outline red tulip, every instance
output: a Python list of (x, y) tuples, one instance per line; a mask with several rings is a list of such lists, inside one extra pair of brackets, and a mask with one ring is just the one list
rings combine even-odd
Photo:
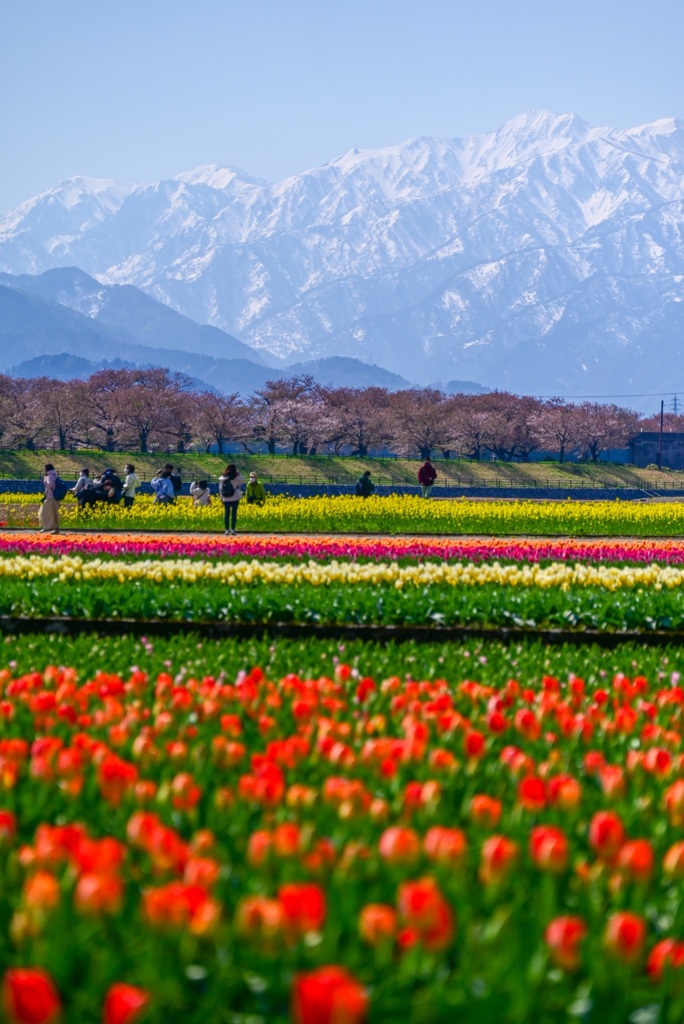
[(392, 865), (411, 865), (417, 862), (420, 856), (421, 848), (420, 839), (417, 833), (412, 829), (395, 826), (385, 830), (381, 836), (378, 844), (380, 855)]
[(658, 984), (662, 981), (666, 973), (684, 975), (684, 942), (669, 939), (665, 939), (657, 943), (650, 952), (646, 965), (646, 970), (652, 981)]
[(652, 845), (647, 839), (626, 841), (618, 852), (617, 867), (627, 878), (639, 882), (646, 882), (652, 876), (654, 865), (654, 854)]
[(561, 829), (551, 826), (537, 826), (532, 830), (530, 838), (530, 853), (535, 864), (543, 870), (559, 873), (564, 872), (568, 865), (569, 853), (569, 845), (566, 835)]
[(455, 929), (453, 913), (433, 878), (427, 877), (417, 881), (405, 882), (400, 887), (398, 897), (399, 912), (408, 929), (399, 937), (405, 947), (419, 941), (423, 942), (427, 950), (434, 951), (442, 950), (451, 943)]
[(295, 979), (293, 991), (293, 1014), (296, 1024), (362, 1024), (366, 1016), (368, 1007), (368, 997), (363, 987), (351, 974), (341, 967), (332, 965), (320, 968), (307, 974), (298, 975)]
[(624, 826), (619, 816), (613, 812), (598, 812), (592, 818), (589, 829), (589, 842), (596, 855), (601, 859), (609, 863), (615, 858), (626, 837)]
[(15, 838), (17, 825), (14, 813), (4, 809), (0, 811), (0, 844), (10, 844)]
[(567, 775), (558, 775), (550, 777), (547, 784), (548, 797), (550, 803), (563, 809), (570, 809), (578, 806), (582, 797), (582, 790), (578, 780), (571, 776)]
[(663, 795), (663, 800), (667, 815), (671, 824), (678, 827), (684, 827), (684, 779), (679, 779), (667, 788)]
[(581, 958), (581, 944), (587, 933), (586, 925), (581, 918), (574, 916), (560, 916), (551, 921), (545, 931), (545, 941), (550, 951), (552, 961), (557, 966), (569, 971), (574, 971), (580, 966)]
[(49, 871), (40, 869), (26, 879), (22, 892), (22, 903), (31, 911), (47, 911), (58, 904), (60, 897), (60, 887), (57, 878)]
[(646, 771), (656, 775), (664, 775), (669, 771), (672, 764), (672, 756), (666, 749), (653, 747), (646, 751), (643, 760), (643, 766)]
[(481, 881), (485, 884), (493, 884), (503, 879), (511, 869), (518, 858), (519, 848), (516, 842), (505, 836), (496, 835), (488, 838), (482, 846), (479, 872)]
[(275, 938), (282, 934), (284, 926), (284, 914), (282, 904), (277, 900), (256, 895), (244, 897), (238, 902), (235, 913), (235, 927), (237, 934), (259, 941), (263, 946), (270, 945)]
[(615, 912), (609, 919), (604, 934), (604, 946), (608, 953), (621, 962), (628, 964), (633, 964), (641, 958), (646, 936), (646, 924), (643, 918), (629, 911)]
[(672, 845), (666, 853), (663, 859), (663, 871), (667, 874), (678, 880), (684, 879), (684, 842), (680, 841)]
[(12, 1024), (51, 1024), (59, 1019), (61, 1008), (60, 999), (54, 984), (48, 973), (39, 968), (13, 968), (6, 971), (3, 982), (3, 1005), (6, 1013)]
[(375, 946), (381, 943), (394, 940), (397, 929), (397, 912), (393, 907), (383, 904), (368, 904), (362, 908), (359, 919), (359, 932), (363, 940), (371, 946)]
[(484, 755), (486, 747), (486, 743), (484, 735), (480, 732), (476, 730), (468, 730), (464, 736), (463, 747), (465, 756), (477, 759)]
[(438, 863), (456, 865), (463, 861), (467, 850), (467, 841), (464, 833), (458, 829), (441, 826), (434, 826), (428, 830), (424, 838), (423, 845), (424, 852), (429, 859)]
[(543, 780), (535, 776), (529, 776), (521, 781), (518, 788), (518, 801), (526, 810), (533, 811), (542, 811), (546, 804), (546, 786)]
[(142, 904), (143, 915), (153, 926), (161, 928), (180, 929), (188, 928), (194, 935), (205, 935), (217, 925), (220, 915), (220, 905), (210, 897), (206, 890), (198, 886), (189, 886), (179, 882), (171, 882), (161, 887), (149, 889), (143, 893)]
[(121, 802), (128, 789), (132, 787), (138, 778), (138, 770), (136, 766), (125, 761), (113, 754), (107, 754), (98, 765), (98, 781), (103, 798), (114, 806), (118, 806)]
[(472, 797), (470, 805), (470, 815), (473, 822), (481, 827), (491, 829), (496, 827), (500, 820), (503, 808), (501, 801), (486, 794), (477, 794)]
[(283, 909), (286, 928), (298, 935), (303, 935), (309, 932), (319, 932), (325, 923), (326, 915), (326, 901), (324, 892), (321, 886), (310, 883), (292, 883), (281, 886), (277, 896)]
[(149, 993), (143, 989), (124, 983), (118, 982), (111, 985), (105, 997), (103, 1012), (103, 1024), (134, 1024), (140, 1013), (148, 1003), (150, 998)]
[(120, 908), (123, 900), (124, 886), (121, 879), (112, 875), (102, 875), (91, 871), (80, 876), (78, 880), (74, 894), (74, 905), (79, 912), (92, 915), (107, 914), (116, 914)]

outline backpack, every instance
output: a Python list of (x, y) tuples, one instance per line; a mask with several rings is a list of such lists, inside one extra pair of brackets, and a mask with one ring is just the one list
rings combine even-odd
[(59, 477), (58, 476), (53, 489), (53, 496), (55, 500), (60, 501), (65, 499), (68, 489), (68, 484)]
[(224, 478), (221, 482), (221, 488), (220, 495), (223, 500), (228, 499), (233, 497), (235, 493), (235, 488), (231, 480)]

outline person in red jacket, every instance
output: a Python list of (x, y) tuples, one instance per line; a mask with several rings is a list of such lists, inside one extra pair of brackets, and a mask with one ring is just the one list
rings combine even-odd
[(437, 473), (429, 457), (428, 457), (420, 468), (418, 474), (418, 481), (421, 486), (422, 494), (423, 498), (428, 498), (431, 494), (434, 483), (437, 476)]

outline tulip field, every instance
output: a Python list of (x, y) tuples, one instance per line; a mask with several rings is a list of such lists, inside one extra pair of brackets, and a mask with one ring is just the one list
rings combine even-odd
[[(306, 502), (268, 502), (268, 514), (297, 506), (300, 525), (260, 527), (228, 537), (137, 501), (132, 514), (162, 513), (167, 533), (151, 533), (115, 508), (73, 533), (76, 511), (64, 506), (60, 536), (8, 530), (0, 532), (0, 615), (27, 630), (0, 638), (0, 1016), (11, 1024), (668, 1024), (684, 1022), (684, 676), (679, 644), (684, 625), (684, 541), (674, 540), (678, 506), (560, 503), (555, 510), (516, 502), (518, 523), (557, 522), (558, 529), (500, 529), (501, 536), (462, 536), (461, 503), (402, 500), (382, 507), (393, 525), (379, 530), (372, 501), (347, 503), (369, 517), (356, 531), (340, 499), (308, 499), (338, 524), (325, 530), (301, 519)], [(344, 630), (392, 626), (393, 641), (354, 640)], [(215, 623), (250, 628), (255, 636), (209, 638)], [(547, 645), (532, 636), (538, 630), (561, 630), (577, 642)], [(77, 631), (86, 622), (108, 624), (108, 636)], [(427, 627), (433, 640), (407, 640), (414, 626)], [(289, 622), (306, 634), (295, 640), (277, 632)], [(582, 517), (562, 531), (566, 507)], [(491, 633), (488, 639), (467, 637), (469, 625)], [(610, 649), (586, 640), (611, 635)], [(54, 633), (30, 631), (40, 618)]]
[(475, 541), (336, 538), (202, 538), (171, 536), (64, 535), (58, 538), (7, 533), (0, 543), (0, 615), (94, 620), (109, 619), (195, 623), (284, 624), (327, 626), (457, 627), (595, 630), (599, 632), (684, 631), (684, 546), (662, 541)]

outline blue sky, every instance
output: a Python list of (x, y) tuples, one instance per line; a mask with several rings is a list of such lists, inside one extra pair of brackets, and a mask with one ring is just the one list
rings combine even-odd
[(0, 178), (0, 213), (75, 174), (149, 182), (210, 162), (239, 167), (259, 177), (276, 180), (325, 162), (354, 147), (379, 149), (417, 135), (464, 136), (491, 130), (523, 111), (539, 108), (576, 113), (589, 122), (625, 128), (663, 117), (684, 117), (684, 0), (348, 0), (193, 0), (6, 0), (0, 15), (0, 110), (4, 156)]

